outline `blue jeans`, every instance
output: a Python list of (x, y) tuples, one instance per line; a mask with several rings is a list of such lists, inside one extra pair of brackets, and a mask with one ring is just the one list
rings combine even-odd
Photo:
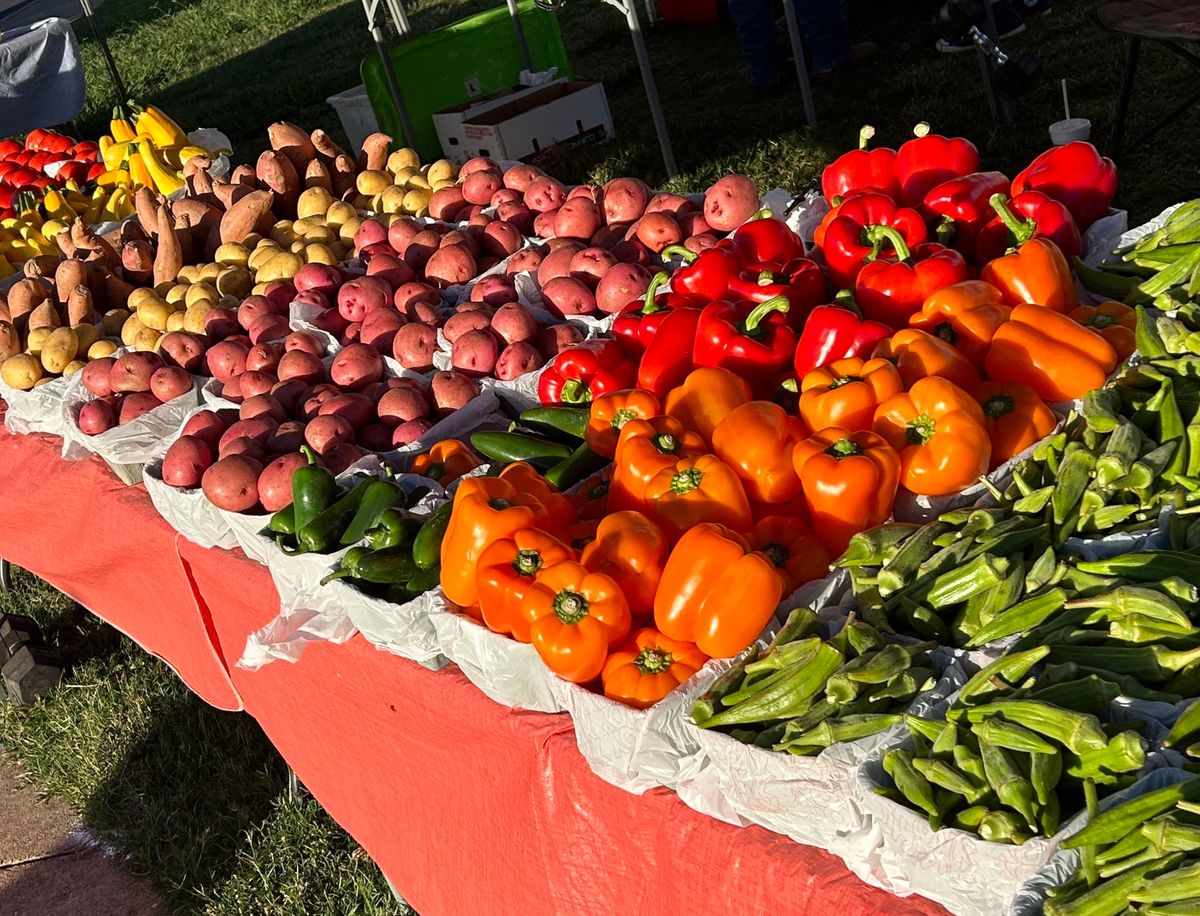
[[(727, 0), (730, 13), (736, 28), (743, 55), (747, 63), (753, 85), (778, 83), (783, 60), (778, 31), (775, 24), (776, 6), (772, 0)], [(840, 0), (789, 0), (794, 3), (812, 69), (819, 73), (834, 69), (850, 59), (851, 47), (846, 16)]]

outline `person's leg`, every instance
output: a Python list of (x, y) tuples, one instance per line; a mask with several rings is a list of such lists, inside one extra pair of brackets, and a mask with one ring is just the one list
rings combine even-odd
[(728, 0), (728, 8), (736, 29), (743, 56), (749, 69), (752, 83), (757, 86), (778, 84), (781, 74), (781, 55), (775, 20), (775, 12), (772, 0)]
[(793, 0), (809, 55), (811, 69), (816, 73), (826, 73), (850, 61), (852, 50), (847, 19), (841, 0)]

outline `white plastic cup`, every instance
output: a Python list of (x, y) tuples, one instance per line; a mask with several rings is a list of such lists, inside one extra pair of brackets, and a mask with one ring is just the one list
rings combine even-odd
[(1050, 125), (1049, 132), (1052, 143), (1056, 146), (1061, 146), (1073, 141), (1082, 140), (1088, 140), (1090, 136), (1091, 126), (1090, 120), (1083, 118), (1071, 118), (1056, 122)]

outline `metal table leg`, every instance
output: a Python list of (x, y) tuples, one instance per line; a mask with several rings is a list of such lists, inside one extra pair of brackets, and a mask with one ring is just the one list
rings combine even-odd
[(118, 70), (108, 45), (105, 31), (97, 16), (90, 0), (80, 0), (80, 5), (83, 12), (88, 21), (114, 83), (117, 94), (117, 106), (123, 116), (128, 117), (129, 96)]
[(507, 0), (507, 5), (515, 34), (519, 51), (525, 69), (533, 73), (534, 67), (530, 51), (520, 18), (516, 0)]
[(0, 557), (0, 592), (8, 593), (12, 588), (11, 573), (11, 563), (7, 560)]
[(800, 87), (806, 120), (810, 126), (815, 126), (817, 121), (811, 85), (808, 74), (798, 21), (794, 3), (789, 0), (785, 0), (784, 5), (789, 39), (793, 53), (798, 82)]

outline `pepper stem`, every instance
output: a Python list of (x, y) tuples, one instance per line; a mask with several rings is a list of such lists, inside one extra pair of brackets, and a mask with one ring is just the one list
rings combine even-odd
[(644, 647), (632, 662), (641, 675), (651, 675), (660, 674), (668, 670), (673, 662), (671, 654), (661, 649), (653, 647)]
[(940, 339), (952, 345), (957, 342), (958, 336), (951, 323), (947, 322), (942, 322), (933, 329), (933, 334)]
[(859, 137), (858, 149), (863, 150), (867, 149), (870, 140), (875, 136), (876, 130), (872, 125), (864, 125), (860, 128)]
[(441, 463), (435, 463), (426, 468), (426, 473), (422, 475), (435, 480), (439, 480), (445, 473), (445, 465)]
[(306, 445), (302, 445), (300, 449), (301, 452), (307, 460), (308, 466), (313, 467), (318, 466), (316, 455), (310, 446)]
[(667, 433), (663, 433), (654, 437), (653, 442), (656, 448), (661, 452), (667, 454), (673, 454), (677, 452), (679, 448), (679, 443), (677, 439), (674, 435)]
[(751, 221), (772, 218), (774, 216), (773, 211), (769, 208), (763, 208), (751, 215), (747, 221)]
[(664, 258), (668, 258), (678, 256), (684, 261), (689, 264), (693, 263), (700, 255), (682, 245), (672, 245), (663, 249), (660, 255)]
[(775, 313), (787, 314), (790, 308), (790, 303), (786, 296), (778, 295), (759, 304), (747, 315), (742, 327), (743, 333), (751, 334), (759, 330), (760, 325), (770, 314)]
[(692, 467), (675, 473), (672, 477), (670, 483), (671, 491), (676, 494), (686, 494), (698, 488), (701, 484), (704, 475), (699, 469)]
[(946, 215), (938, 224), (935, 231), (936, 237), (938, 242), (949, 247), (957, 234), (957, 227), (954, 221)]
[(488, 507), (496, 511), (501, 511), (512, 507), (512, 503), (508, 500), (502, 497), (493, 497), (488, 500)]
[(556, 594), (552, 603), (552, 610), (559, 620), (565, 625), (575, 625), (588, 615), (589, 603), (585, 596), (577, 592), (564, 589)]
[(910, 261), (912, 256), (911, 251), (903, 237), (896, 229), (883, 225), (876, 224), (867, 226), (865, 230), (867, 240), (873, 244), (874, 248), (868, 259), (872, 261), (878, 258), (881, 245), (886, 241), (893, 248), (899, 261)]
[(1015, 407), (1014, 399), (1010, 396), (997, 394), (988, 398), (982, 405), (984, 414), (989, 417), (994, 418), (998, 418), (1011, 414)]
[(519, 550), (515, 556), (512, 564), (514, 569), (519, 575), (526, 576), (533, 576), (539, 571), (543, 563), (542, 557), (538, 551), (525, 549), (526, 550)]
[(845, 309), (851, 312), (861, 319), (863, 316), (861, 309), (854, 298), (852, 290), (848, 289), (841, 289), (834, 295), (832, 304)]
[(839, 460), (850, 457), (861, 455), (864, 450), (860, 444), (849, 438), (842, 438), (833, 443), (825, 449), (825, 454)]
[(569, 379), (564, 381), (560, 394), (560, 398), (564, 403), (573, 404), (579, 404), (591, 402), (591, 393), (587, 386), (579, 379)]
[(989, 199), (989, 203), (1009, 232), (1017, 246), (1025, 243), (1033, 237), (1037, 229), (1037, 223), (1034, 219), (1020, 220), (1007, 205), (1008, 198), (1003, 193), (995, 193)]
[(761, 547), (759, 551), (766, 555), (775, 567), (780, 568), (784, 568), (790, 556), (788, 549), (782, 544), (772, 541)]
[(864, 381), (863, 377), (854, 375), (847, 375), (834, 378), (827, 387), (831, 390), (836, 389), (848, 384)]
[(650, 281), (645, 294), (641, 311), (642, 315), (654, 314), (666, 308), (657, 304), (656, 299), (659, 290), (669, 281), (668, 273), (660, 271)]
[(933, 438), (936, 427), (935, 421), (927, 415), (922, 413), (908, 423), (906, 435), (908, 443), (912, 445), (922, 446), (926, 444)]
[(623, 408), (614, 412), (611, 422), (611, 427), (619, 431), (631, 420), (636, 418), (635, 412), (627, 408)]
[(775, 273), (770, 269), (764, 269), (759, 274), (756, 282), (758, 286), (767, 286), (775, 283)]
[(931, 131), (931, 126), (928, 122), (922, 121), (914, 125), (913, 132), (914, 136), (918, 138), (922, 138), (928, 135)]
[(799, 381), (794, 377), (790, 377), (785, 379), (779, 384), (779, 388), (784, 391), (795, 394), (795, 393), (799, 393)]

